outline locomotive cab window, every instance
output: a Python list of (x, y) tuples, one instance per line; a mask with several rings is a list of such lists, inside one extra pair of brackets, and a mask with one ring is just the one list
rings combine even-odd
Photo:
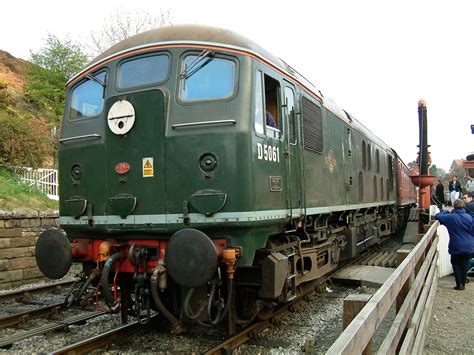
[(121, 64), (118, 71), (117, 83), (118, 89), (125, 89), (161, 83), (167, 79), (169, 71), (169, 66), (170, 60), (168, 55), (160, 54), (162, 55), (156, 55), (138, 58), (126, 61)]
[(267, 75), (264, 75), (265, 108), (266, 133), (268, 137), (275, 138), (280, 138), (280, 129), (281, 125), (279, 105), (279, 99), (280, 85), (278, 81), (274, 79)]
[(280, 131), (281, 123), (279, 105), (279, 99), (280, 85), (278, 81), (265, 74), (260, 71), (257, 71), (255, 81), (255, 132), (261, 134), (265, 134), (269, 137), (278, 139), (282, 136)]
[(229, 98), (233, 95), (234, 91), (236, 76), (236, 63), (230, 60), (215, 57), (213, 53), (209, 51), (204, 51), (198, 55), (189, 55), (184, 58), (180, 76), (181, 80), (180, 87), (180, 99), (186, 102), (195, 101), (213, 100)]
[(71, 96), (69, 110), (69, 119), (75, 119), (96, 116), (102, 112), (103, 108), (105, 84), (106, 82), (106, 72), (102, 72), (93, 76), (89, 75), (86, 75), (86, 80), (81, 83), (73, 89)]

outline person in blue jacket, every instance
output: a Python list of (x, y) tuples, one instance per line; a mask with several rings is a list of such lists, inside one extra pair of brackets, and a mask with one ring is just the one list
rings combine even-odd
[(456, 283), (455, 290), (464, 290), (468, 271), (470, 258), (474, 256), (474, 219), (466, 212), (464, 202), (459, 199), (454, 201), (454, 208), (450, 211), (443, 211), (435, 215), (435, 219), (447, 228), (449, 235), (448, 251), (451, 256), (451, 262), (453, 269)]
[(473, 218), (474, 216), (474, 192), (471, 193), (471, 192), (464, 195), (463, 198), (465, 204), (465, 208), (466, 212), (470, 214)]

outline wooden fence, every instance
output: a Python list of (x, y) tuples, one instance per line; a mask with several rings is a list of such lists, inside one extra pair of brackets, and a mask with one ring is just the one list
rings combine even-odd
[(429, 323), (437, 285), (437, 261), (438, 257), (437, 246), (438, 242), (437, 229), (440, 222), (435, 222), (414, 248), (410, 251), (399, 250), (397, 258), (400, 262), (398, 267), (389, 278), (373, 296), (369, 298), (365, 295), (354, 295), (344, 300), (344, 320), (346, 328), (326, 354), (352, 354), (371, 353), (371, 340), (376, 330), (391, 307), (395, 304), (397, 312), (395, 319), (382, 344), (378, 350), (379, 354), (405, 354), (422, 352), (427, 328)]

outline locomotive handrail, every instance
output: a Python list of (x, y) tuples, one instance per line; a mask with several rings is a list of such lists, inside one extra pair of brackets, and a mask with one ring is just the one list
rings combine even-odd
[(229, 120), (225, 120), (205, 121), (187, 123), (177, 124), (172, 125), (173, 130), (174, 129), (179, 128), (183, 128), (195, 126), (213, 125), (222, 124), (236, 124), (236, 120), (230, 119)]
[(89, 135), (84, 135), (71, 137), (65, 138), (59, 140), (59, 143), (63, 143), (68, 141), (84, 139), (89, 138), (101, 138), (101, 135), (99, 134), (87, 134)]

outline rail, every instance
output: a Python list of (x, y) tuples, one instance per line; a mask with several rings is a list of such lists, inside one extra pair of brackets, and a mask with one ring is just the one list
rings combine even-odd
[(360, 311), (354, 310), (358, 306), (346, 307), (353, 312), (354, 317), (339, 337), (327, 352), (327, 354), (363, 354), (371, 353), (371, 340), (378, 327), (393, 304), (396, 304), (397, 313), (395, 319), (382, 344), (378, 350), (380, 354), (399, 354), (421, 353), (422, 351), (436, 291), (437, 281), (437, 261), (438, 257), (437, 246), (438, 242), (437, 229), (440, 222), (434, 222), (412, 251), (399, 251), (399, 261), (403, 259), (397, 268), (390, 277), (370, 299), (359, 299), (355, 302), (366, 304)]
[(58, 179), (58, 173), (57, 169), (35, 169), (28, 167), (20, 167), (15, 169), (16, 174), (19, 176), (20, 180), (29, 186), (34, 186), (43, 193), (47, 195), (50, 199), (59, 200), (58, 192), (59, 188)]

